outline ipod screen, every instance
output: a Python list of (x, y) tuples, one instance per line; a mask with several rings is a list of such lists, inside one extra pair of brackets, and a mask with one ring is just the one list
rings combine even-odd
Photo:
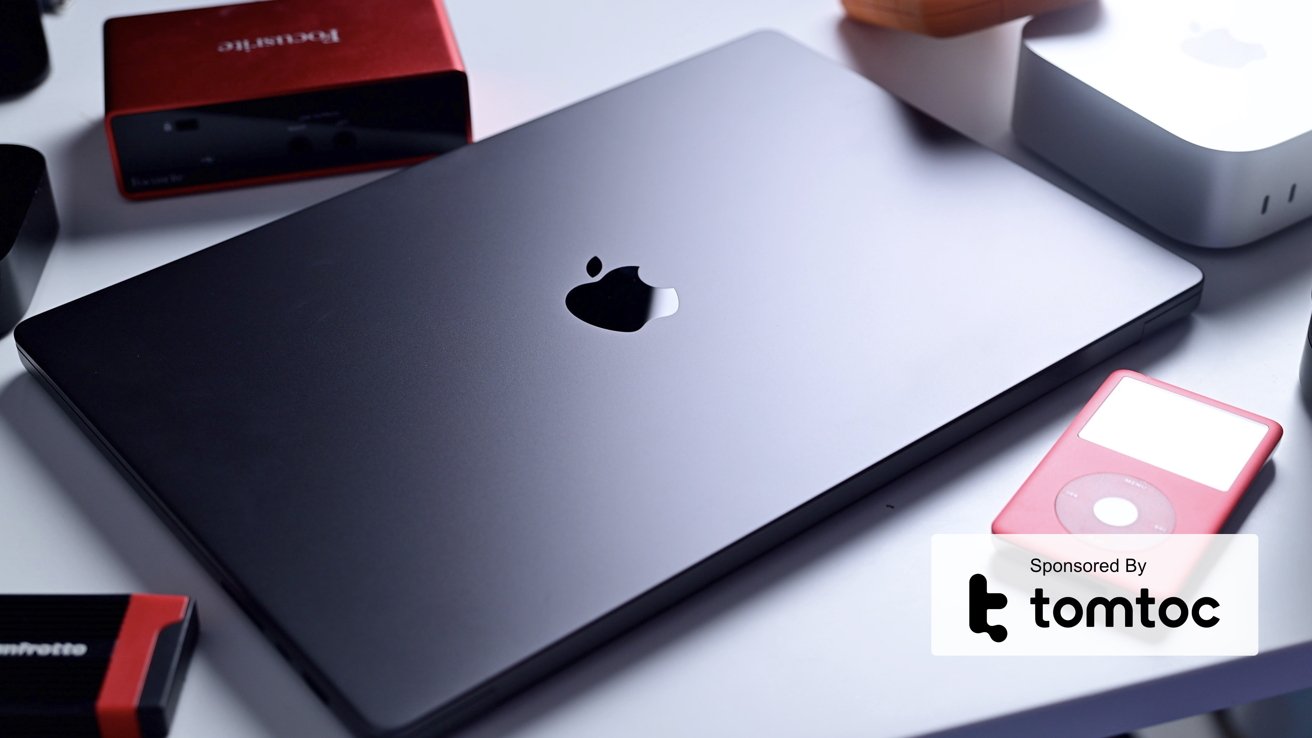
[(1124, 376), (1077, 435), (1084, 440), (1136, 459), (1220, 491), (1230, 488), (1269, 430), (1266, 425), (1213, 406), (1129, 377)]

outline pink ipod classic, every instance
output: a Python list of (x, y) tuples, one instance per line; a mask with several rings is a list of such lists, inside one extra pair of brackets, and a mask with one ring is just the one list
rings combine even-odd
[(997, 534), (1044, 533), (1217, 533), (1284, 433), (1277, 422), (1127, 370), (1118, 370), (1108, 378), (993, 522), (992, 531)]

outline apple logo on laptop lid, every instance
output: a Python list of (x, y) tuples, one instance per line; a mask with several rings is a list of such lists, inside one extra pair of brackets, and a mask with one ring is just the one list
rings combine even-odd
[[(675, 288), (656, 288), (645, 283), (639, 276), (637, 266), (624, 266), (613, 269), (600, 279), (579, 285), (570, 290), (565, 299), (567, 310), (577, 318), (593, 326), (619, 332), (635, 332), (651, 321), (673, 315), (678, 310), (679, 302)], [(588, 276), (595, 277), (601, 272), (603, 265), (599, 257), (594, 256), (586, 265)]]

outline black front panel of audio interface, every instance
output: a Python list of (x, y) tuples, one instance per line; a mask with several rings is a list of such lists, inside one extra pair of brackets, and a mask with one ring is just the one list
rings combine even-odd
[(248, 180), (324, 169), (365, 165), (444, 153), (467, 142), (468, 107), (464, 76), (458, 72), (241, 102), (121, 116), (111, 121), (125, 189), (129, 194), (187, 188), (237, 180)]

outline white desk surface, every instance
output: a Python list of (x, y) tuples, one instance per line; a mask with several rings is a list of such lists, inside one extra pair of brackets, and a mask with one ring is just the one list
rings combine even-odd
[[(710, 589), (506, 704), (465, 731), (470, 736), (895, 736), (966, 727), (971, 733), (1100, 736), (1312, 684), (1312, 535), (1311, 421), (1298, 396), (1297, 369), (1312, 306), (1312, 226), (1303, 226), (1251, 247), (1221, 253), (1172, 246), (1207, 272), (1204, 300), (1195, 315), (1086, 374)], [(1106, 373), (1119, 366), (1134, 368), (1283, 421), (1286, 438), (1253, 491), (1241, 530), (1261, 535), (1261, 655), (1247, 659), (1157, 658), (952, 658), (931, 656), (928, 641), (928, 550), (932, 533), (982, 532)], [(180, 738), (345, 737), (345, 732), (240, 611), (21, 367), (10, 337), (0, 340), (0, 592), (181, 592), (198, 599), (204, 632), (172, 733)], [(449, 5), (471, 78), (476, 136), (487, 136), (758, 28), (775, 28), (878, 80), (984, 143), (1053, 177), (1011, 142), (1007, 123), (1019, 25), (947, 41), (920, 39), (843, 23), (837, 0), (665, 0), (661, 2), (450, 0)], [(374, 173), (141, 203), (123, 201), (114, 188), (102, 128), (101, 23), (106, 16), (211, 4), (208, 0), (75, 0), (63, 16), (46, 21), (55, 71), (34, 94), (0, 105), (0, 141), (33, 145), (48, 156), (63, 228), (31, 310), (47, 309), (376, 178)]]

